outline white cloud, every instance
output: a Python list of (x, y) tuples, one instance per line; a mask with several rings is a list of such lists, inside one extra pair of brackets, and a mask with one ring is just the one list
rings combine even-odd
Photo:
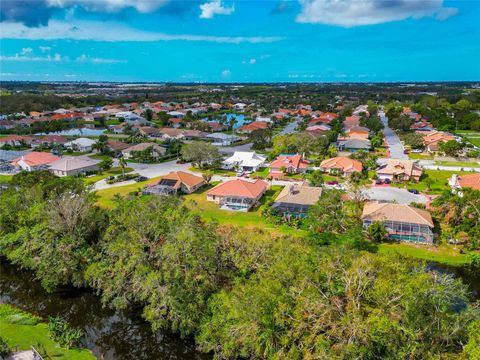
[(22, 48), (21, 53), (23, 55), (28, 55), (32, 53), (33, 51), (33, 49), (29, 47), (25, 48)]
[(76, 5), (80, 5), (87, 10), (91, 11), (114, 12), (127, 8), (133, 8), (142, 13), (148, 13), (156, 10), (170, 1), (167, 0), (48, 0), (48, 4), (52, 7), (58, 7), (63, 8)]
[(47, 52), (51, 50), (51, 47), (47, 46), (39, 46), (40, 51), (43, 53)]
[(95, 57), (91, 57), (85, 54), (83, 54), (76, 58), (76, 62), (83, 63), (105, 64), (128, 63), (127, 62), (126, 60), (118, 59), (101, 58)]
[(6, 56), (4, 55), (0, 56), (0, 61), (21, 62), (52, 62), (69, 61), (68, 57), (63, 57), (59, 54), (55, 54), (54, 56), (50, 56), (50, 55), (44, 57), (32, 56), (21, 54), (16, 54), (12, 56)]
[(437, 19), (442, 20), (457, 13), (457, 9), (443, 7), (443, 0), (413, 1), (415, 0), (397, 0), (393, 1), (385, 0), (299, 0), (302, 9), (300, 14), (297, 16), (296, 21), (302, 23), (317, 23), (350, 27), (355, 26), (376, 24), (407, 19), (408, 18), (417, 18), (436, 15)]
[(128, 41), (141, 42), (166, 41), (192, 41), (241, 44), (242, 43), (268, 43), (282, 40), (282, 37), (276, 37), (272, 36), (268, 37), (257, 36), (249, 37), (215, 36), (187, 34), (169, 34), (154, 32), (148, 32), (127, 27), (120, 23), (112, 22), (79, 21), (75, 22), (66, 22), (55, 20), (51, 20), (48, 26), (42, 27), (28, 27), (20, 23), (6, 22), (2, 23), (2, 30), (0, 33), (0, 38), (10, 39), (47, 40), (69, 39), (72, 40), (88, 40), (112, 42)]
[(233, 5), (231, 7), (227, 7), (222, 4), (221, 0), (213, 0), (213, 1), (205, 3), (200, 5), (201, 15), (200, 13), (200, 18), (205, 19), (210, 19), (214, 17), (216, 15), (229, 15), (233, 13), (235, 9)]
[(222, 71), (221, 75), (223, 79), (229, 79), (231, 75), (231, 71), (228, 69), (226, 69)]

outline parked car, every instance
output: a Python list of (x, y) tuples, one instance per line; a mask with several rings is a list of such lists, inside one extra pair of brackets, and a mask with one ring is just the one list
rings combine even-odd
[(413, 152), (411, 153), (421, 153), (424, 151), (419, 149), (415, 149), (411, 151)]
[(140, 182), (148, 180), (149, 178), (145, 176), (139, 176), (134, 179), (136, 182)]
[(108, 176), (108, 178), (107, 176), (105, 180), (111, 180), (115, 179), (115, 176)]
[(384, 183), (387, 184), (391, 184), (391, 180), (387, 178), (388, 179), (384, 179)]
[(408, 189), (409, 192), (415, 194), (419, 194), (419, 191), (416, 189)]
[(380, 185), (383, 184), (383, 180), (381, 179), (377, 179), (375, 182), (376, 185)]
[(334, 180), (330, 181), (329, 181), (325, 184), (330, 185), (337, 185), (339, 184), (338, 181)]

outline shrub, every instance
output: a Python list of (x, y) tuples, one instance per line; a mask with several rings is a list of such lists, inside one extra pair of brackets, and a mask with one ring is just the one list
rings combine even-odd
[(83, 335), (83, 331), (79, 329), (72, 328), (64, 318), (59, 316), (54, 317), (49, 317), (48, 327), (49, 331), (49, 335), (51, 339), (59, 344), (60, 346), (68, 348), (79, 345), (79, 343)]

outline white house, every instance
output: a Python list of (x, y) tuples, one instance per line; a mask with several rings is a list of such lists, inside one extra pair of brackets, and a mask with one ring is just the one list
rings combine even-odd
[(70, 149), (82, 152), (91, 152), (96, 141), (88, 138), (78, 138), (78, 139), (68, 142), (64, 144), (65, 147)]
[(255, 121), (260, 122), (264, 122), (271, 123), (272, 121), (270, 117), (265, 117), (257, 116), (255, 120)]
[(232, 156), (223, 161), (223, 167), (227, 169), (241, 168), (244, 171), (254, 172), (260, 170), (258, 169), (265, 164), (266, 158), (253, 152), (244, 152), (236, 151)]
[(177, 118), (181, 118), (185, 117), (185, 113), (178, 111), (171, 111), (167, 113), (170, 117)]
[(242, 103), (237, 103), (232, 106), (237, 110), (243, 111), (247, 105), (248, 104)]
[(229, 146), (241, 139), (238, 136), (221, 133), (213, 133), (211, 134), (206, 135), (206, 138), (211, 140), (213, 141), (213, 145), (218, 146)]

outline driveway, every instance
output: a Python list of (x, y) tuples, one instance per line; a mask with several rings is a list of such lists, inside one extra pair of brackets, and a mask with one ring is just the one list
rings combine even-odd
[(292, 133), (295, 131), (298, 125), (298, 120), (288, 124), (284, 129), (277, 134), (278, 135), (284, 135)]
[(384, 201), (388, 201), (390, 202), (395, 201), (400, 204), (409, 204), (413, 202), (425, 204), (427, 202), (427, 198), (423, 195), (419, 194), (420, 195), (413, 194), (404, 189), (402, 189), (391, 187), (370, 187), (372, 188), (367, 188), (365, 192), (367, 197), (371, 200)]
[[(188, 170), (191, 166), (191, 163), (179, 164), (176, 163), (176, 159), (171, 161), (157, 164), (143, 164), (127, 162), (127, 166), (133, 169), (133, 172), (137, 173), (142, 176), (147, 176), (145, 177), (152, 178), (162, 176), (167, 174), (173, 171), (181, 171), (192, 172)], [(127, 185), (135, 183), (133, 180), (111, 184), (107, 184), (105, 180), (102, 180), (94, 184), (94, 189), (97, 190)]]
[(404, 154), (404, 148), (400, 141), (399, 137), (393, 130), (388, 127), (388, 119), (383, 111), (379, 111), (379, 115), (382, 122), (384, 126), (383, 132), (384, 132), (386, 142), (389, 148), (390, 158), (408, 160), (408, 156)]

